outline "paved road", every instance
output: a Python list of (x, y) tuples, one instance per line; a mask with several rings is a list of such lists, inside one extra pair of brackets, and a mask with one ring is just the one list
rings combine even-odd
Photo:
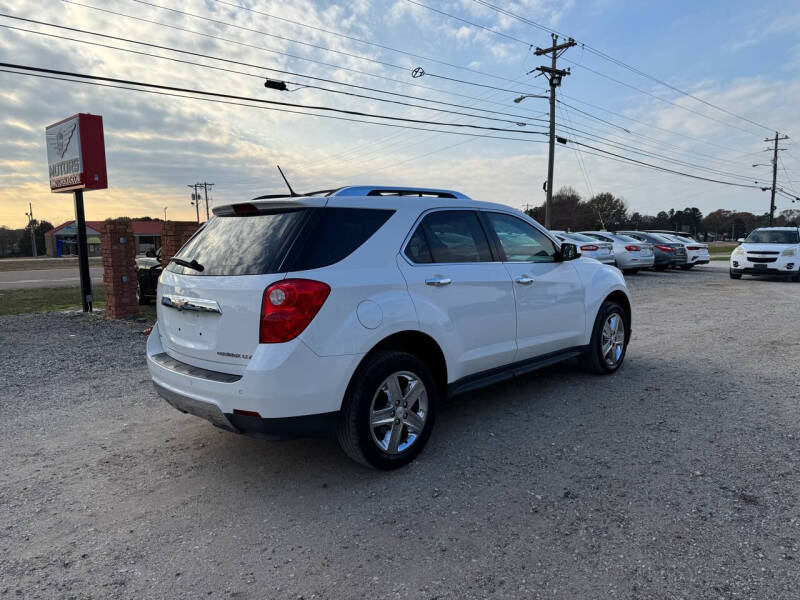
[[(64, 268), (18, 271), (0, 271), (0, 290), (26, 289), (35, 288), (72, 286), (79, 285), (80, 281), (78, 268)], [(90, 272), (93, 283), (101, 283), (103, 275), (103, 266), (90, 267)]]
[(684, 272), (642, 273), (629, 278), (636, 312), (628, 360), (620, 372), (610, 377), (587, 375), (569, 362), (444, 402), (428, 447), (412, 465), (387, 474), (366, 469), (345, 458), (333, 440), (265, 441), (237, 436), (173, 409), (155, 395), (144, 363), (145, 339), (141, 324), (68, 314), (0, 316), (0, 351), (0, 598), (113, 598), (464, 599), (796, 600), (800, 589), (800, 415), (797, 381), (800, 356), (799, 283), (752, 279), (732, 280), (717, 266)]

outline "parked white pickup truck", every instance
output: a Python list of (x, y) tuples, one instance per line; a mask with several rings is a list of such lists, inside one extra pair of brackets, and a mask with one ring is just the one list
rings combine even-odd
[(800, 281), (800, 227), (768, 227), (755, 229), (747, 238), (738, 240), (741, 244), (731, 253), (730, 264), (730, 278), (735, 279), (741, 279), (742, 274), (757, 275), (783, 275), (795, 281)]

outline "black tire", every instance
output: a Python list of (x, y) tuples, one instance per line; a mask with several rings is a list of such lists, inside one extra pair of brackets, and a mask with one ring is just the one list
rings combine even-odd
[(631, 269), (627, 269), (623, 270), (623, 273), (626, 275), (631, 275), (635, 274), (639, 272), (639, 268), (633, 268)]
[(666, 270), (669, 265), (667, 264), (663, 264), (665, 265), (656, 265), (652, 268), (656, 271), (657, 271), (661, 272)]
[[(597, 314), (593, 328), (589, 349), (581, 358), (581, 366), (587, 371), (598, 374), (609, 374), (617, 371), (623, 365), (630, 336), (629, 317), (625, 310), (617, 303), (607, 300), (601, 306)], [(608, 363), (603, 353), (602, 346), (603, 330), (607, 320), (615, 314), (621, 319), (625, 335), (620, 354), (613, 364)]]
[(731, 271), (729, 271), (729, 275), (731, 279), (738, 280), (740, 280), (742, 276), (740, 273), (735, 273)]
[[(415, 458), (427, 443), (434, 425), (437, 405), (439, 395), (431, 371), (423, 361), (414, 355), (397, 351), (379, 351), (365, 359), (354, 375), (346, 393), (339, 419), (338, 440), (343, 451), (352, 459), (365, 465), (384, 470), (391, 470), (407, 464)], [(388, 392), (381, 392), (387, 379), (399, 373), (411, 374), (424, 385), (424, 393), (427, 404), (423, 426), (406, 449), (398, 452), (390, 452), (380, 446), (370, 424), (374, 401), (389, 399), (388, 408), (392, 408)], [(394, 427), (401, 421), (400, 430), (408, 442), (412, 433), (399, 411), (404, 409), (400, 403), (394, 424), (385, 425), (391, 440)], [(421, 400), (413, 405), (419, 409), (423, 406)], [(402, 413), (407, 417), (411, 407)]]
[(800, 269), (798, 272), (793, 275), (790, 279), (791, 281), (796, 282), (800, 282)]
[(680, 268), (684, 270), (689, 270), (691, 269), (696, 265), (692, 264), (685, 264), (680, 266)]
[(137, 279), (136, 298), (139, 305), (150, 305), (150, 299), (142, 294), (140, 282)]

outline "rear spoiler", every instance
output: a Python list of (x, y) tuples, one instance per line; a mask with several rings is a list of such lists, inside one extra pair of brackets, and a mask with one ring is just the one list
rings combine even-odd
[(217, 206), (212, 209), (214, 216), (248, 216), (260, 214), (268, 214), (306, 208), (323, 207), (327, 204), (329, 198), (323, 197), (293, 197), (291, 198), (269, 200), (255, 200), (248, 202)]

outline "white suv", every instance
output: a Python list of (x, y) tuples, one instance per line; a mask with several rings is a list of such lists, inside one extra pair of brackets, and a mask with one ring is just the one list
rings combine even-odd
[(614, 373), (623, 363), (631, 330), (631, 304), (623, 275), (616, 269), (579, 256), (574, 244), (561, 244), (528, 216), (505, 205), (475, 201), (455, 191), (380, 187), (349, 187), (308, 196), (260, 200), (214, 208), (214, 216), (182, 249), (162, 273), (158, 287), (158, 321), (147, 342), (147, 361), (156, 389), (171, 405), (229, 430), (261, 437), (337, 434), (343, 450), (355, 460), (383, 469), (395, 468), (415, 458), (430, 435), (440, 399), (576, 356), (593, 372)]
[(759, 275), (782, 275), (790, 278), (794, 281), (800, 281), (800, 229), (796, 227), (767, 227), (755, 229), (746, 239), (739, 239), (740, 245), (733, 250), (730, 259), (730, 278), (735, 279), (741, 279), (742, 274)]

